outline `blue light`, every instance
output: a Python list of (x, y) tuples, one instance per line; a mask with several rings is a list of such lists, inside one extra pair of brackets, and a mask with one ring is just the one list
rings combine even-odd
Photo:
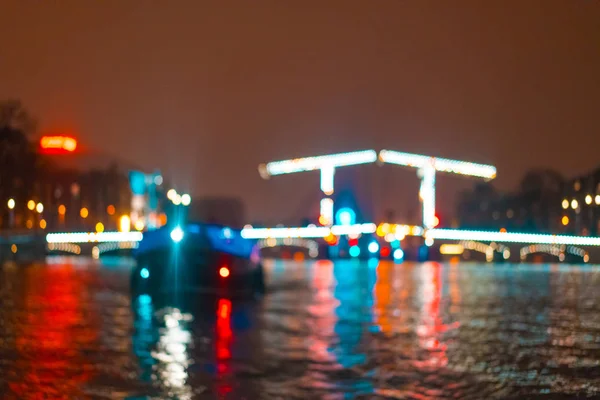
[(140, 276), (144, 279), (145, 279), (149, 278), (150, 274), (148, 269), (146, 268), (142, 268), (140, 271)]
[(404, 253), (402, 249), (398, 248), (399, 249), (394, 250), (393, 255), (394, 260), (398, 261), (403, 259), (404, 257)]
[(226, 227), (222, 229), (222, 234), (225, 239), (231, 239), (233, 235), (232, 230), (228, 227)]
[(369, 243), (368, 247), (368, 251), (373, 254), (374, 254), (378, 252), (380, 247), (378, 243), (376, 241), (372, 241), (374, 242)]
[(351, 257), (358, 257), (360, 254), (360, 248), (357, 246), (353, 246), (349, 248), (349, 253)]
[(346, 207), (339, 209), (336, 214), (336, 221), (338, 225), (346, 226), (350, 225), (354, 225), (356, 220), (356, 214), (353, 209)]
[(179, 243), (183, 238), (184, 234), (183, 230), (179, 227), (177, 227), (173, 229), (170, 234), (171, 239), (176, 243)]
[[(152, 299), (150, 295), (146, 294), (143, 294), (138, 297), (138, 301), (140, 305), (148, 305), (152, 303)], [(147, 271), (148, 270), (144, 268), (144, 270), (145, 270)]]

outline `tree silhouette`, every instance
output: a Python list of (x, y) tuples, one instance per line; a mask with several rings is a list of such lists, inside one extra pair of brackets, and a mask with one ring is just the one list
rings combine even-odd
[(17, 207), (22, 206), (31, 195), (35, 185), (41, 159), (37, 155), (35, 147), (29, 140), (35, 130), (36, 123), (18, 100), (9, 100), (0, 103), (0, 198), (3, 208), (9, 198), (15, 199)]

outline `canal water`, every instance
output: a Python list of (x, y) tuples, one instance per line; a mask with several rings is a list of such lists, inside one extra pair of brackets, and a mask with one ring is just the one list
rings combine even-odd
[(130, 295), (128, 281), (131, 264), (127, 259), (106, 259), (101, 263), (83, 258), (56, 258), (41, 264), (22, 265), (6, 264), (0, 270), (0, 398), (12, 399), (163, 398), (188, 399), (414, 399), (461, 398), (465, 399), (597, 397), (600, 393), (600, 266), (408, 263), (397, 265), (389, 262), (365, 261), (270, 262), (266, 265), (269, 294), (258, 302), (201, 297)]

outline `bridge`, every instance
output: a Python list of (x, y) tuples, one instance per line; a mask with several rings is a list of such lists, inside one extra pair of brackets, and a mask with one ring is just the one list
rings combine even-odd
[[(583, 247), (598, 249), (595, 253), (600, 253), (600, 237), (542, 234), (499, 231), (482, 231), (436, 228), (435, 206), (436, 178), (437, 173), (448, 173), (488, 180), (496, 178), (496, 167), (489, 165), (389, 150), (376, 151), (370, 149), (358, 151), (277, 161), (259, 165), (259, 175), (265, 179), (280, 175), (314, 171), (320, 171), (320, 188), (323, 196), (320, 202), (319, 226), (315, 225), (287, 227), (256, 228), (248, 225), (241, 230), (242, 237), (258, 241), (260, 248), (287, 246), (307, 249), (310, 257), (322, 257), (327, 247), (336, 249), (339, 239), (343, 238), (348, 244), (347, 255), (354, 258), (363, 255), (390, 257), (396, 260), (403, 260), (406, 251), (405, 238), (412, 237), (418, 239), (419, 253), (426, 254), (425, 259), (431, 258), (431, 249), (438, 256), (464, 256), (473, 252), (485, 255), (485, 260), (525, 260), (533, 254), (546, 254), (555, 257), (560, 261), (573, 261), (573, 257), (584, 262), (590, 262), (592, 254)], [(335, 206), (333, 201), (335, 174), (336, 170), (342, 167), (373, 163), (397, 165), (416, 169), (420, 182), (419, 196), (422, 208), (422, 225), (417, 226), (387, 222), (357, 222), (349, 209), (336, 223)], [(139, 232), (80, 232), (76, 233), (49, 233), (45, 239), (48, 250), (78, 254), (90, 254), (97, 258), (105, 252), (135, 248), (144, 235)], [(12, 237), (0, 238), (0, 246), (10, 244), (13, 251), (18, 242), (36, 241), (33, 235), (17, 235)], [(594, 254), (596, 260), (600, 260), (600, 254)], [(364, 245), (358, 245), (359, 238)]]
[[(255, 239), (284, 238), (326, 238), (334, 236), (348, 236), (355, 237), (363, 235), (383, 236), (387, 243), (396, 243), (396, 248), (402, 248), (399, 244), (406, 236), (422, 236), (424, 247), (432, 247), (436, 241), (442, 242), (438, 252), (445, 256), (443, 247), (445, 242), (458, 242), (452, 255), (459, 255), (465, 253), (465, 246), (459, 243), (478, 243), (482, 244), (466, 251), (484, 248), (488, 260), (493, 259), (493, 253), (500, 253), (503, 260), (509, 260), (512, 255), (518, 254), (521, 261), (531, 254), (542, 253), (550, 254), (557, 257), (560, 262), (566, 260), (568, 255), (575, 255), (585, 262), (590, 262), (590, 254), (586, 250), (575, 246), (600, 247), (600, 237), (577, 236), (512, 232), (479, 231), (455, 229), (436, 229), (435, 206), (436, 176), (439, 172), (456, 174), (488, 180), (494, 179), (497, 172), (495, 166), (464, 161), (396, 151), (384, 149), (378, 152), (370, 149), (359, 151), (277, 161), (259, 165), (259, 173), (266, 180), (273, 176), (312, 171), (320, 171), (320, 188), (323, 195), (321, 202), (319, 222), (322, 226), (262, 228), (247, 227), (241, 232), (244, 237)], [(330, 196), (334, 193), (334, 177), (337, 168), (376, 162), (380, 164), (392, 164), (416, 169), (421, 182), (419, 193), (422, 209), (422, 226), (416, 227), (388, 222), (379, 224), (371, 223), (334, 225), (334, 202)], [(372, 245), (371, 249), (382, 249), (380, 238)], [(526, 245), (511, 253), (510, 247), (518, 247), (518, 245)], [(384, 231), (383, 235), (378, 234), (380, 230)]]

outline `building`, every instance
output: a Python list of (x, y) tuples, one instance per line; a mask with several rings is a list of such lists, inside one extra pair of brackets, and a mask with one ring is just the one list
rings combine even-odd
[(576, 177), (570, 180), (564, 185), (559, 201), (562, 211), (561, 221), (569, 233), (596, 236), (600, 231), (600, 167), (585, 174)]

